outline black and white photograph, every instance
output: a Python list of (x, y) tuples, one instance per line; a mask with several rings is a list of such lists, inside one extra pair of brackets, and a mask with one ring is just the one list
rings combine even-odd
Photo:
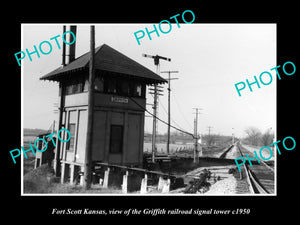
[[(23, 80), (23, 147), (28, 150), (30, 142), (35, 150), (26, 152), (27, 158), (23, 157), (22, 194), (27, 195), (37, 194), (62, 195), (220, 195), (276, 195), (276, 146), (271, 145), (276, 139), (276, 70), (270, 70), (276, 66), (276, 24), (178, 24), (167, 21), (158, 25), (148, 24), (66, 24), (22, 24), (22, 42), (24, 53), (17, 55), (22, 66)], [(286, 65), (286, 71), (291, 72), (294, 66)]]
[(26, 7), (5, 7), (6, 15), (2, 18), (4, 43), (2, 85), (3, 157), (2, 184), (3, 188), (3, 219), (21, 219), (22, 223), (66, 222), (71, 223), (135, 223), (171, 224), (184, 223), (213, 223), (217, 220), (223, 223), (242, 223), (246, 222), (269, 223), (280, 219), (293, 220), (298, 215), (298, 207), (291, 203), (298, 200), (297, 185), (298, 160), (297, 143), (297, 56), (296, 45), (297, 33), (296, 6), (289, 2), (273, 3), (265, 6), (261, 3), (247, 2), (197, 3), (198, 6), (180, 6), (176, 3), (132, 2), (113, 2), (113, 6), (103, 2), (79, 2), (41, 3), (35, 6), (28, 2)]

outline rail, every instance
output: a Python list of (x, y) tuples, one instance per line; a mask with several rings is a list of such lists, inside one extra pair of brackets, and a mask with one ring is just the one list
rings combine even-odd
[[(246, 175), (250, 190), (251, 193), (256, 194), (269, 194), (269, 193), (266, 189), (259, 181), (256, 177), (254, 173), (248, 167), (248, 165), (244, 164), (244, 168)], [(240, 149), (239, 143), (236, 143), (238, 149), (242, 157), (245, 157)]]
[(233, 148), (234, 145), (233, 144), (229, 146), (227, 150), (226, 150), (221, 154), (219, 158), (224, 159), (229, 151)]

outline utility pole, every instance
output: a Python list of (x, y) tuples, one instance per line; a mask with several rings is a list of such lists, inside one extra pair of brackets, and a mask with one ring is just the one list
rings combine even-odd
[(175, 80), (179, 78), (172, 78), (170, 77), (171, 73), (178, 73), (178, 71), (164, 71), (160, 73), (168, 73), (168, 77), (167, 79), (165, 78), (167, 81), (168, 79), (168, 125), (167, 142), (167, 155), (171, 154), (170, 153), (170, 147), (169, 149), (170, 143), (170, 127), (171, 123), (170, 119), (171, 121), (170, 105), (170, 99), (171, 85), (170, 87), (171, 80)]
[[(63, 43), (62, 54), (62, 66), (65, 66), (66, 64), (66, 56), (65, 58), (66, 52), (66, 45), (67, 44)], [(63, 29), (63, 35), (66, 31), (66, 27), (64, 24)]]
[(199, 163), (198, 150), (198, 134), (197, 130), (198, 118), (198, 114), (199, 114), (201, 113), (197, 111), (199, 110), (203, 110), (200, 108), (192, 108), (196, 110), (195, 114), (196, 114), (194, 121), (194, 137), (195, 141), (194, 146), (194, 163)]
[(154, 87), (149, 89), (151, 92), (148, 93), (153, 94), (154, 101), (153, 106), (153, 123), (152, 140), (152, 161), (154, 164), (155, 160), (156, 144), (157, 122), (158, 106), (158, 96), (161, 95), (163, 95), (159, 93), (163, 91), (159, 88), (163, 88), (162, 87), (155, 84)]
[(211, 144), (213, 140), (213, 138), (212, 140), (210, 134), (211, 128), (214, 128), (210, 126), (208, 126), (209, 137), (208, 138), (209, 142), (208, 140), (208, 146), (209, 148)]
[[(154, 90), (153, 88), (154, 94), (153, 114), (153, 123), (152, 142), (152, 162), (155, 163), (156, 141), (157, 123), (157, 119), (158, 103), (158, 95), (162, 95), (158, 93), (160, 91), (158, 88), (158, 84), (154, 84)], [(171, 60), (170, 58), (163, 57), (158, 55), (154, 56), (145, 54), (142, 54), (143, 57), (152, 58), (154, 59), (154, 63), (156, 66), (156, 72), (159, 76), (160, 72), (160, 68), (159, 61), (161, 59), (168, 61), (172, 61)]]
[(211, 127), (212, 128), (214, 127), (208, 126), (209, 134), (209, 138), (210, 136)]
[[(59, 106), (58, 111), (59, 109), (59, 114), (57, 130), (59, 130), (64, 127), (66, 126), (64, 125), (63, 124), (63, 116), (65, 101), (65, 85), (63, 85), (61, 81), (60, 84), (60, 97)], [(60, 176), (61, 172), (61, 157), (60, 159), (61, 151), (61, 143), (57, 138), (56, 145), (56, 149), (54, 165), (55, 169), (55, 174), (56, 176)], [(73, 44), (71, 48), (68, 48), (68, 54), (66, 54), (66, 44), (67, 43), (63, 42), (62, 47), (62, 66), (66, 66), (66, 56), (70, 57), (70, 52), (72, 52), (75, 59), (75, 44)], [(77, 26), (72, 26), (72, 24), (69, 28), (69, 32), (70, 30), (76, 37)], [(63, 35), (66, 31), (66, 27), (64, 24), (63, 29)], [(70, 59), (67, 59), (68, 63), (70, 63)]]
[(95, 26), (92, 25), (90, 28), (90, 52), (89, 73), (89, 78), (88, 99), (88, 122), (87, 127), (86, 148), (85, 154), (84, 173), (84, 186), (85, 190), (90, 189), (91, 185), (91, 181), (92, 157), (92, 148), (93, 126), (93, 120), (94, 98), (94, 88), (95, 66), (94, 58), (95, 52)]

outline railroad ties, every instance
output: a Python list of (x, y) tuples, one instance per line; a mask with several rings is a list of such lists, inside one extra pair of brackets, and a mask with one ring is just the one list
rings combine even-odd
[(233, 149), (234, 145), (230, 145), (227, 150), (226, 150), (221, 154), (219, 158), (224, 159), (230, 150), (231, 151)]
[[(103, 188), (111, 188), (119, 190), (124, 194), (198, 194), (196, 193), (204, 194), (209, 191), (212, 186), (217, 183), (208, 194), (242, 194), (262, 194), (267, 195), (275, 193), (274, 170), (271, 160), (260, 164), (256, 161), (252, 161), (252, 166), (249, 165), (248, 161), (244, 164), (241, 172), (238, 171), (234, 159), (248, 154), (249, 157), (253, 157), (254, 153), (238, 142), (229, 146), (220, 153), (214, 157), (201, 157), (200, 162), (198, 166), (192, 163), (192, 158), (186, 155), (177, 155), (170, 156), (160, 155), (157, 157), (158, 163), (145, 168), (132, 167), (121, 165), (116, 165), (105, 163), (95, 162), (93, 168), (93, 184), (98, 184)], [(170, 170), (170, 166), (177, 169)], [(168, 173), (159, 171), (169, 171)], [(164, 165), (158, 170), (156, 169)], [(179, 168), (183, 169), (181, 172)]]
[[(253, 161), (252, 163), (252, 167), (247, 163), (244, 164), (244, 172), (247, 177), (247, 179), (251, 193), (254, 194), (274, 194), (275, 192), (275, 185), (274, 178), (275, 180), (274, 170), (272, 164), (272, 162), (267, 162), (269, 163), (268, 165), (265, 161), (260, 164)], [(245, 156), (243, 155), (248, 153), (249, 157), (253, 157), (255, 155), (254, 154), (248, 150), (239, 143), (237, 143), (237, 146), (241, 156)]]
[[(271, 161), (266, 162), (262, 161), (260, 165), (257, 161), (252, 161), (252, 166), (250, 166), (248, 162), (244, 164), (244, 166), (241, 172), (239, 172), (239, 179), (237, 183), (236, 194), (246, 194), (250, 192), (252, 194), (274, 194), (275, 189), (274, 174), (273, 162)], [(248, 154), (250, 158), (255, 156), (252, 152), (238, 142), (235, 143), (235, 144), (228, 147), (219, 157), (221, 159), (233, 159), (237, 158), (241, 156), (245, 156), (245, 154)]]

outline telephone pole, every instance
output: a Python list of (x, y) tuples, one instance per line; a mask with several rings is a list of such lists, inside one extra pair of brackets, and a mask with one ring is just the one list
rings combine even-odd
[(197, 110), (203, 110), (200, 108), (192, 108), (196, 110), (197, 111), (193, 114), (196, 114), (194, 121), (194, 138), (195, 140), (194, 147), (195, 145), (194, 150), (194, 163), (199, 163), (198, 148), (198, 134), (197, 130), (198, 118), (198, 114), (199, 114), (201, 113)]
[(214, 127), (208, 126), (209, 134), (209, 138), (210, 136), (211, 127), (212, 128)]
[(89, 73), (89, 78), (88, 99), (88, 117), (86, 147), (85, 155), (84, 170), (84, 186), (85, 190), (90, 189), (91, 185), (91, 181), (92, 159), (92, 148), (93, 126), (93, 118), (94, 96), (94, 88), (95, 66), (94, 60), (95, 50), (95, 26), (91, 26), (90, 29), (90, 52)]
[(162, 90), (161, 89), (162, 87), (155, 84), (153, 88), (149, 88), (150, 92), (148, 93), (153, 94), (154, 101), (153, 106), (153, 122), (152, 139), (152, 160), (153, 164), (155, 162), (156, 144), (156, 139), (157, 127), (157, 123), (158, 105), (158, 96), (161, 95)]
[(167, 153), (169, 156), (170, 152), (170, 148), (169, 150), (170, 142), (170, 127), (171, 123), (170, 118), (171, 120), (170, 107), (170, 94), (171, 90), (170, 86), (171, 80), (175, 80), (179, 78), (171, 78), (171, 73), (178, 73), (178, 71), (164, 71), (160, 73), (168, 73), (168, 77), (167, 79), (165, 78), (167, 81), (168, 79), (168, 126), (167, 143)]
[[(154, 90), (153, 88), (154, 94), (153, 114), (153, 123), (152, 142), (152, 162), (155, 163), (156, 142), (157, 121), (158, 101), (158, 95), (162, 95), (158, 93), (160, 92), (158, 91), (162, 91), (157, 88), (160, 87), (156, 84), (154, 84)], [(160, 72), (160, 67), (159, 60), (162, 59), (168, 61), (172, 61), (170, 60), (172, 59), (157, 55), (155, 56), (144, 54), (142, 54), (143, 57), (152, 58), (154, 59), (154, 63), (156, 66), (156, 72), (159, 76)]]
[(208, 147), (210, 147), (214, 140), (213, 139), (212, 137), (211, 139), (211, 128), (214, 128), (210, 126), (208, 126)]

